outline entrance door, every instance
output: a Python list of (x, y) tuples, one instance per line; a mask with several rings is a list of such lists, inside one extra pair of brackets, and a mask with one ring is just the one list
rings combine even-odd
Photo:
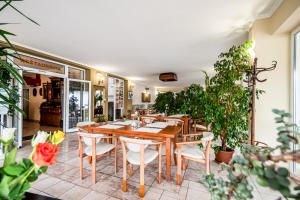
[(66, 128), (67, 132), (72, 132), (77, 130), (76, 126), (78, 122), (86, 122), (91, 120), (91, 82), (89, 81), (80, 80), (72, 79), (68, 79), (67, 82), (67, 88), (66, 109)]

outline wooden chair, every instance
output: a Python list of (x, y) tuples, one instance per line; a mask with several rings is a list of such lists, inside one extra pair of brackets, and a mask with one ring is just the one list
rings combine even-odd
[(148, 124), (152, 123), (157, 119), (154, 117), (142, 116), (144, 117), (141, 117), (142, 124)]
[[(211, 132), (202, 132), (200, 133), (184, 135), (184, 142), (182, 142), (176, 143), (177, 147), (178, 148), (174, 151), (177, 155), (177, 184), (180, 185), (181, 183), (181, 167), (186, 168), (185, 163), (185, 159), (187, 159), (191, 160), (205, 164), (205, 168), (206, 174), (209, 174), (210, 172), (209, 156), (210, 152), (211, 144), (212, 141), (214, 136)], [(189, 137), (199, 137), (202, 136), (201, 140), (187, 141), (188, 136)], [(203, 145), (204, 152), (200, 149), (199, 144), (202, 143)]]
[[(78, 132), (79, 147), (80, 163), (80, 177), (82, 180), (83, 176), (83, 160), (84, 154), (91, 157), (92, 159), (92, 181), (95, 185), (96, 181), (96, 157), (102, 155), (103, 155), (114, 150), (115, 154), (115, 174), (117, 173), (118, 161), (117, 157), (118, 151), (118, 138), (114, 136), (107, 136), (103, 134), (95, 134), (83, 132)], [(104, 143), (100, 141), (103, 139), (114, 139), (114, 144)], [(85, 144), (85, 148), (83, 148), (83, 143)]]
[(202, 120), (198, 119), (194, 119), (193, 121), (192, 128), (194, 129), (194, 133), (197, 133), (197, 131), (208, 131), (208, 128), (200, 122), (202, 122)]
[[(151, 162), (158, 157), (159, 168), (158, 179), (158, 183), (161, 183), (161, 173), (162, 168), (161, 164), (162, 156), (161, 157), (162, 142), (152, 142), (152, 140), (146, 140), (131, 138), (124, 137), (120, 137), (121, 145), (122, 143), (123, 159), (123, 191), (127, 193), (127, 180), (126, 182), (127, 173), (126, 168), (128, 160), (130, 167), (130, 176), (134, 175), (133, 174), (133, 169), (132, 165), (139, 165), (140, 167), (140, 182), (139, 195), (140, 197), (144, 197), (144, 169), (147, 164)], [(159, 146), (158, 151), (153, 150), (151, 149), (147, 149), (148, 145), (157, 145)], [(126, 148), (127, 147), (129, 151), (127, 153)]]

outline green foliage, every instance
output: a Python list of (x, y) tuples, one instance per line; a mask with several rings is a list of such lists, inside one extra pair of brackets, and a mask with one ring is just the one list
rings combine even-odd
[(176, 112), (175, 103), (175, 97), (173, 92), (168, 92), (164, 93), (159, 93), (156, 98), (155, 103), (153, 106), (155, 110), (161, 113), (166, 113), (167, 115), (174, 114)]
[(210, 78), (206, 75), (206, 91), (205, 102), (203, 103), (205, 112), (204, 116), (206, 124), (211, 124), (212, 130), (216, 138), (220, 138), (222, 143), (221, 148), (225, 151), (229, 147), (234, 149), (244, 138), (248, 129), (248, 116), (250, 109), (250, 92), (248, 88), (243, 85), (243, 80), (246, 70), (251, 68), (251, 60), (248, 51), (252, 44), (251, 42), (247, 42), (242, 45), (231, 47), (228, 52), (220, 54), (219, 59), (214, 66), (216, 73), (216, 75)]
[(203, 87), (197, 84), (193, 84), (187, 88), (184, 93), (185, 93), (185, 98), (183, 102), (183, 106), (181, 108), (182, 113), (186, 113), (190, 115), (193, 119), (203, 119), (204, 117), (204, 113), (205, 97), (206, 95)]
[(274, 121), (279, 124), (278, 131), (278, 139), (279, 145), (274, 148), (268, 147), (261, 147), (244, 144), (241, 149), (241, 155), (235, 157), (229, 165), (224, 165), (224, 169), (227, 171), (227, 179), (217, 178), (213, 175), (208, 175), (204, 176), (204, 182), (209, 191), (214, 199), (219, 200), (227, 199), (244, 200), (252, 198), (253, 187), (251, 185), (248, 181), (248, 176), (255, 176), (258, 184), (263, 187), (268, 187), (276, 191), (280, 192), (282, 196), (292, 199), (300, 199), (300, 186), (292, 179), (291, 179), (289, 170), (281, 165), (280, 162), (300, 162), (300, 150), (294, 150), (293, 145), (299, 145), (299, 136), (300, 138), (299, 128), (295, 125), (290, 123), (289, 120), (290, 114), (280, 110), (272, 110), (277, 116)]
[(97, 117), (96, 121), (97, 123), (102, 122), (106, 122), (107, 121), (104, 115), (99, 115), (101, 116)]

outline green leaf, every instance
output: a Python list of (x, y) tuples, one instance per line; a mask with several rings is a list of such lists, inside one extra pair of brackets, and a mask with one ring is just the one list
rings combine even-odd
[(0, 188), (0, 199), (7, 199), (9, 194), (9, 190), (10, 191), (8, 183), (9, 183), (11, 179), (12, 178), (6, 175), (4, 175), (1, 177)]
[(282, 167), (279, 167), (277, 171), (277, 173), (281, 176), (285, 177), (288, 176), (289, 172), (286, 168)]
[(7, 175), (14, 176), (18, 176), (22, 174), (25, 170), (21, 165), (10, 165), (5, 167), (4, 166), (4, 171)]
[(4, 164), (3, 166), (5, 167), (15, 163), (16, 161), (17, 148), (15, 147), (6, 155), (8, 156), (5, 156)]

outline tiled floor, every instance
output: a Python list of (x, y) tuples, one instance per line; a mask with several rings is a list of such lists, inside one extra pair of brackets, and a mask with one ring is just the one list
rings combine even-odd
[(40, 123), (36, 121), (32, 121), (24, 120), (23, 123), (23, 137), (26, 137), (35, 135), (39, 130), (48, 131), (63, 130), (59, 127), (51, 126), (40, 125)]
[[(41, 175), (38, 180), (32, 185), (31, 192), (59, 198), (60, 199), (80, 200), (81, 199), (88, 200), (99, 199), (127, 199), (129, 200), (140, 199), (138, 195), (139, 179), (139, 171), (137, 167), (134, 168), (134, 176), (128, 178), (128, 192), (122, 192), (122, 153), (120, 148), (119, 153), (119, 172), (114, 176), (113, 161), (113, 157), (107, 156), (97, 162), (97, 182), (94, 186), (91, 181), (91, 168), (85, 159), (84, 166), (84, 179), (80, 181), (79, 174), (79, 164), (77, 138), (76, 134), (66, 134), (66, 138), (61, 147), (61, 151), (58, 156), (58, 160), (57, 164), (49, 168), (46, 174)], [(201, 175), (204, 171), (203, 165), (189, 161), (187, 169), (183, 173), (183, 181), (182, 186), (177, 186), (174, 181), (176, 166), (172, 165), (172, 181), (169, 183), (164, 180), (160, 185), (156, 182), (157, 172), (157, 163), (149, 164), (145, 170), (145, 187), (146, 193), (144, 199), (165, 200), (185, 199), (190, 200), (199, 199), (203, 200), (210, 199), (210, 195), (201, 183)], [(254, 199), (259, 200), (275, 200), (279, 195), (268, 189), (262, 188), (254, 185)], [(31, 146), (28, 141), (18, 152), (18, 158), (27, 157), (31, 151)], [(225, 173), (220, 171), (220, 166), (211, 160), (211, 172), (223, 177)], [(253, 183), (255, 181), (249, 180)]]

